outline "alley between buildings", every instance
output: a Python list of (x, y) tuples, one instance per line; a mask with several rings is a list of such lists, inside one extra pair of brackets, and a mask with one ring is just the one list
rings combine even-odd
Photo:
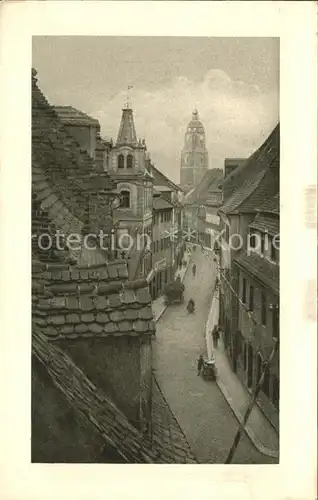
[[(158, 322), (157, 327), (156, 339), (153, 343), (153, 363), (156, 377), (169, 404), (184, 432), (193, 451), (200, 463), (224, 463), (238, 428), (238, 423), (223, 395), (215, 382), (205, 381), (197, 374), (197, 361), (199, 354), (206, 352), (205, 328), (209, 312), (216, 275), (216, 267), (211, 257), (204, 256), (198, 247), (193, 254), (193, 258), (196, 264), (196, 277), (193, 277), (190, 266), (184, 282), (185, 286), (185, 304), (169, 306)], [(239, 464), (256, 463), (260, 464), (275, 463), (275, 460), (260, 453), (244, 433), (237, 449), (233, 462)], [(194, 299), (197, 309), (193, 315), (188, 314), (185, 306), (190, 297)]]

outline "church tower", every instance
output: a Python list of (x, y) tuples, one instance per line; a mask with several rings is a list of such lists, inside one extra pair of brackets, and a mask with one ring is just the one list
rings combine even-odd
[(192, 116), (192, 120), (189, 122), (185, 136), (184, 146), (181, 155), (181, 164), (180, 181), (181, 187), (188, 191), (188, 190), (197, 185), (198, 185), (208, 169), (208, 153), (205, 144), (205, 133), (204, 128), (199, 119), (199, 115), (197, 110), (194, 110)]
[[(137, 234), (148, 234), (151, 238), (152, 230), (152, 210), (153, 178), (149, 171), (149, 157), (145, 140), (137, 139), (133, 111), (128, 101), (126, 107), (123, 109), (117, 139), (111, 151), (108, 173), (115, 181), (117, 185), (117, 190), (121, 195), (121, 205), (114, 211), (114, 219), (118, 227), (117, 234), (122, 246), (127, 246), (127, 251), (118, 252), (118, 256), (122, 258), (129, 258), (129, 272), (130, 280), (148, 273), (150, 264), (141, 254), (143, 249), (135, 249)], [(135, 242), (133, 248), (128, 247), (131, 242)]]

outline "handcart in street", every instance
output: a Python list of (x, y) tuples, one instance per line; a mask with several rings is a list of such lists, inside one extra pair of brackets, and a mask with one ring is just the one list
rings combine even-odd
[(213, 358), (209, 360), (204, 360), (202, 368), (202, 376), (204, 380), (209, 380), (216, 381), (217, 377), (217, 372), (214, 358)]

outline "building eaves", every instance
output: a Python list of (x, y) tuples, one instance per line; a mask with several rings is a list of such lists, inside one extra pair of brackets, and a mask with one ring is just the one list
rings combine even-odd
[(154, 185), (157, 186), (166, 186), (172, 190), (173, 191), (182, 191), (182, 189), (178, 186), (165, 175), (156, 167), (152, 164), (151, 165), (151, 169), (153, 174), (154, 180)]
[(174, 205), (163, 198), (159, 197), (154, 197), (153, 200), (153, 209), (155, 210), (159, 210), (172, 209)]
[(279, 266), (262, 257), (255, 252), (253, 252), (248, 256), (244, 251), (240, 255), (235, 258), (234, 262), (252, 277), (260, 282), (272, 291), (277, 295), (279, 295)]
[(255, 218), (251, 224), (248, 226), (252, 229), (259, 230), (257, 231), (265, 232), (272, 236), (278, 235), (279, 233), (280, 225), (279, 221), (279, 217), (275, 215), (274, 217), (272, 216), (266, 215), (262, 213), (259, 213)]

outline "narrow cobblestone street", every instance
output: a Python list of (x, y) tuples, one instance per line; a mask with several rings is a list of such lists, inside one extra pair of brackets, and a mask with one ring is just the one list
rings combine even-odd
[[(185, 279), (185, 304), (169, 306), (158, 322), (156, 338), (153, 343), (154, 358), (153, 363), (157, 379), (166, 398), (181, 426), (197, 459), (202, 463), (224, 463), (238, 427), (238, 423), (229, 406), (215, 382), (205, 381), (197, 375), (197, 359), (200, 353), (206, 353), (205, 327), (209, 312), (216, 275), (216, 267), (211, 257), (205, 257), (198, 248), (193, 255), (197, 269), (195, 279), (192, 275), (191, 264)], [(245, 434), (237, 449), (233, 463), (248, 464), (256, 463), (260, 464), (275, 463), (273, 459), (260, 453)], [(185, 305), (191, 296), (195, 300), (196, 310), (193, 315), (188, 315)]]

